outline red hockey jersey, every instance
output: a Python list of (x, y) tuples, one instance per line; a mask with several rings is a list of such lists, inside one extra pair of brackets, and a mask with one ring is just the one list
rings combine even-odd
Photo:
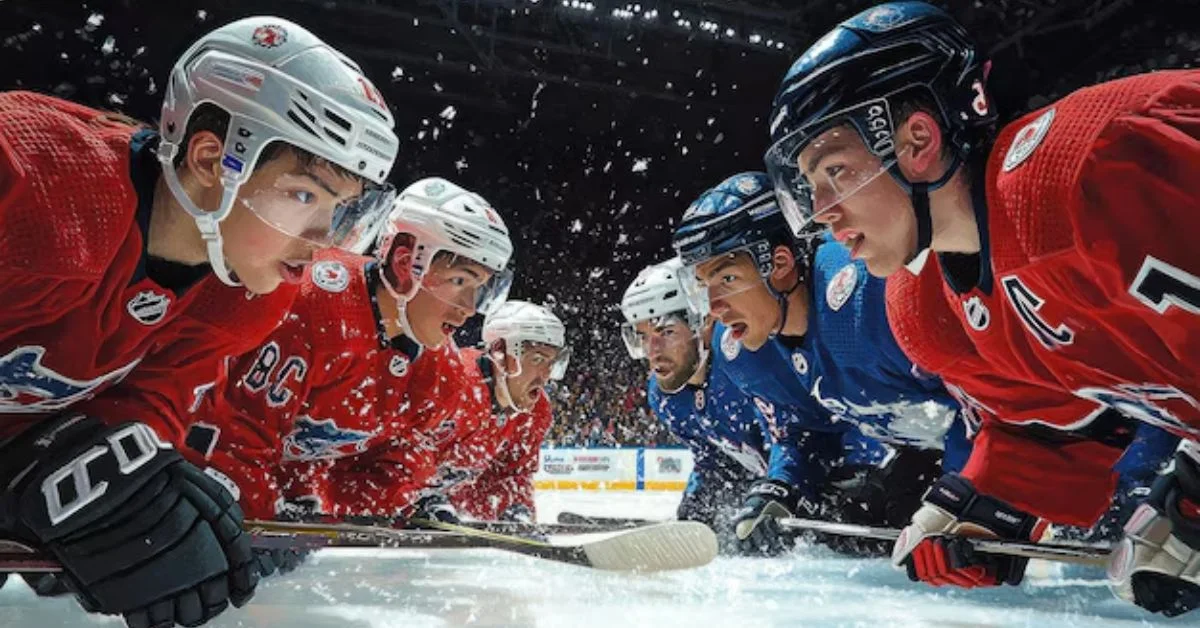
[[(281, 498), (323, 497), (325, 472), (337, 458), (361, 454), (406, 432), (411, 417), (408, 393), (419, 347), (406, 337), (388, 340), (374, 296), (378, 281), (370, 259), (335, 250), (318, 253), (285, 320), (258, 347), (230, 361), (226, 374), (193, 413), (186, 444), (192, 455), (236, 482), (244, 511), (251, 518), (274, 518)], [(435, 366), (440, 352), (427, 351), (419, 357)]]
[[(472, 477), (448, 488), (447, 492), (459, 512), (480, 520), (496, 520), (511, 506), (521, 504), (534, 514), (533, 477), (539, 465), (539, 449), (552, 422), (552, 408), (544, 391), (530, 410), (522, 412), (507, 412), (490, 403), (494, 428), (486, 433), (496, 440), (491, 447), (495, 453), (490, 459), (477, 461)], [(476, 349), (463, 349), (464, 356), (478, 364), (487, 382), (492, 382), (494, 377), (491, 363)], [(489, 386), (489, 393), (494, 399), (494, 393)]]
[(981, 426), (965, 474), (980, 490), (1055, 522), (1088, 526), (1107, 508), (1115, 480), (1111, 467), (1122, 453), (1103, 412), (1110, 408), (1191, 439), (1200, 435), (1200, 248), (1191, 241), (1200, 221), (1200, 72), (1192, 70), (1146, 74), (1083, 89), (1010, 125), (1000, 133), (987, 166), (987, 208), (979, 285), (953, 289), (936, 258), (909, 266), (919, 277), (897, 275), (889, 284), (889, 311), (896, 336), (916, 363), (941, 375)]
[[(173, 362), (188, 369), (178, 375), (200, 382), (210, 380), (230, 335), (221, 331), (232, 319), (221, 315), (229, 309), (216, 304), (193, 319), (206, 326), (202, 333), (188, 336), (196, 324), (181, 322), (180, 315), (196, 303), (200, 285), (179, 293), (158, 284), (147, 276), (146, 237), (159, 165), (150, 147), (155, 135), (99, 111), (47, 96), (24, 92), (0, 93), (0, 300), (5, 305), (0, 315), (0, 441), (22, 430), (38, 420), (89, 399), (147, 365)], [(158, 427), (163, 437), (172, 441), (178, 432), (178, 408), (187, 402), (139, 396), (128, 390), (121, 414), (87, 409), (99, 417), (119, 421), (140, 419)], [(245, 291), (217, 285), (220, 300), (244, 300)], [(254, 304), (276, 304), (279, 296)]]

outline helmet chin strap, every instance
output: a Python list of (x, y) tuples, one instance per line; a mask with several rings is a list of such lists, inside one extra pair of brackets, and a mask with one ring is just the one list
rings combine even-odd
[(241, 182), (226, 169), (221, 179), (222, 195), (218, 208), (211, 212), (199, 208), (184, 189), (173, 164), (178, 148), (174, 143), (163, 142), (158, 149), (158, 158), (162, 166), (162, 177), (178, 204), (192, 217), (206, 246), (206, 251), (213, 273), (225, 284), (232, 287), (238, 287), (243, 284), (234, 279), (225, 261), (223, 250), (223, 241), (220, 231), (220, 224), (231, 212)]
[(773, 337), (780, 334), (785, 327), (790, 313), (789, 306), (790, 295), (803, 284), (799, 277), (799, 272), (797, 278), (793, 286), (785, 291), (779, 291), (773, 288), (768, 280), (766, 283), (767, 287), (775, 298), (781, 309), (781, 313), (778, 326), (769, 334)]
[(933, 182), (910, 182), (900, 170), (898, 158), (888, 169), (889, 173), (897, 183), (909, 193), (917, 223), (917, 246), (905, 262), (909, 263), (918, 255), (930, 247), (932, 240), (932, 223), (929, 193), (938, 190), (948, 183), (964, 162), (961, 155), (956, 152), (951, 163), (943, 175)]

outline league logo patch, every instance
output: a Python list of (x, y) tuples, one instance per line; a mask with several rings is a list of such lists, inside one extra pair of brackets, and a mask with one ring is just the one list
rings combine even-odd
[(740, 342), (733, 337), (732, 329), (726, 328), (722, 336), (720, 344), (721, 351), (727, 361), (731, 361), (735, 359), (740, 352), (742, 346)]
[(835, 275), (827, 286), (826, 293), (827, 304), (832, 311), (839, 311), (845, 304), (853, 293), (857, 283), (858, 276), (857, 267), (853, 264), (848, 264)]
[(388, 369), (390, 374), (396, 377), (401, 377), (406, 374), (410, 363), (408, 357), (404, 355), (393, 355), (390, 360)]
[(793, 366), (796, 372), (801, 375), (806, 375), (809, 370), (809, 363), (802, 351), (797, 350), (792, 354), (791, 358)]
[(980, 297), (976, 295), (971, 297), (962, 304), (966, 319), (971, 328), (977, 331), (982, 331), (986, 330), (990, 323), (990, 311), (982, 301)]
[(251, 37), (253, 43), (258, 46), (265, 48), (276, 48), (286, 43), (288, 39), (287, 31), (282, 26), (271, 24), (260, 26), (254, 30)]
[(333, 261), (322, 261), (313, 265), (312, 272), (312, 278), (315, 285), (323, 290), (333, 293), (340, 293), (348, 287), (350, 280), (349, 270), (341, 262)]
[(162, 321), (170, 304), (170, 298), (165, 294), (149, 290), (138, 293), (127, 302), (126, 311), (137, 321), (148, 326), (154, 325)]
[(315, 420), (305, 415), (296, 419), (293, 430), (283, 440), (283, 459), (288, 460), (309, 460), (334, 459), (361, 453), (366, 450), (366, 445), (372, 434), (368, 432), (339, 428), (333, 419)]
[(64, 409), (76, 402), (87, 398), (103, 386), (119, 381), (132, 370), (140, 360), (135, 360), (123, 367), (90, 380), (76, 380), (63, 375), (41, 364), (46, 348), (38, 346), (18, 347), (0, 359), (0, 413), (22, 414), (27, 413), (42, 413)]
[(704, 391), (698, 388), (695, 392), (694, 401), (694, 405), (696, 410), (701, 411), (704, 409), (706, 401)]
[(1034, 151), (1044, 139), (1055, 116), (1055, 111), (1052, 107), (1021, 129), (1017, 134), (1009, 148), (1003, 163), (1003, 172), (1010, 172), (1023, 163)]

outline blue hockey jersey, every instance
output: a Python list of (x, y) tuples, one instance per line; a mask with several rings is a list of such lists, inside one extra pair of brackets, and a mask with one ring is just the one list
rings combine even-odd
[(666, 393), (659, 386), (656, 377), (651, 376), (647, 382), (648, 402), (653, 413), (692, 451), (695, 464), (687, 488), (688, 493), (698, 491), (703, 484), (739, 478), (757, 478), (767, 476), (770, 443), (765, 434), (765, 424), (751, 400), (734, 385), (723, 368), (707, 367), (708, 374), (702, 387), (689, 383), (675, 393)]
[(817, 248), (809, 290), (808, 334), (800, 338), (775, 337), (757, 351), (748, 351), (720, 324), (714, 332), (713, 349), (715, 362), (726, 364), (737, 386), (765, 403), (790, 410), (776, 430), (821, 429), (821, 424), (852, 427), (870, 439), (886, 444), (945, 450), (943, 467), (948, 471), (960, 469), (971, 449), (956, 403), (942, 386), (940, 380), (917, 369), (893, 339), (886, 315), (885, 280), (871, 276), (861, 262), (852, 261), (847, 250), (835, 242), (824, 242)]

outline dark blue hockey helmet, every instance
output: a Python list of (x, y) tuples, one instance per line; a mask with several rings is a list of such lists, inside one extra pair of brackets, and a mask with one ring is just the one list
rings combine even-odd
[(802, 281), (807, 278), (817, 235), (810, 230), (798, 237), (793, 234), (780, 210), (769, 176), (762, 172), (745, 172), (730, 177), (702, 194), (689, 206), (674, 233), (672, 245), (682, 261), (681, 278), (694, 308), (701, 313), (708, 313), (708, 295), (695, 275), (695, 268), (705, 261), (719, 256), (745, 252), (754, 263), (767, 288), (779, 298), (791, 292), (780, 293), (767, 281), (773, 269), (772, 259), (774, 247), (781, 245), (789, 246), (795, 257)]
[[(918, 213), (918, 238), (923, 249), (928, 245), (927, 193), (945, 184), (961, 163), (986, 144), (998, 118), (985, 89), (986, 65), (965, 29), (944, 11), (923, 2), (884, 3), (847, 19), (811, 46), (789, 69), (774, 100), (770, 119), (771, 147), (764, 157), (786, 219), (797, 233), (806, 227), (814, 217), (886, 171), (913, 194)], [(906, 180), (896, 165), (896, 117), (902, 104), (913, 102), (927, 103), (944, 129), (955, 160), (944, 176), (934, 183), (916, 185)], [(799, 153), (832, 129), (850, 129), (881, 162), (878, 172), (857, 173), (857, 179), (814, 202), (816, 189), (799, 167)]]

